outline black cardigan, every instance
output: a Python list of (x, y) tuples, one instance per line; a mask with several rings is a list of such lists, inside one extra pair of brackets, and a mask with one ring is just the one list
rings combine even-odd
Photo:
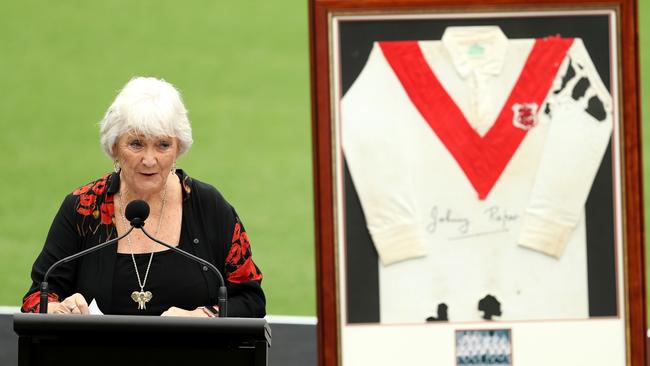
[[(265, 297), (261, 287), (262, 273), (253, 262), (248, 236), (235, 210), (213, 186), (191, 178), (181, 170), (177, 170), (183, 189), (183, 212), (180, 242), (192, 242), (188, 246), (190, 252), (214, 264), (224, 275), (228, 292), (228, 317), (263, 317), (265, 313)], [(33, 266), (31, 276), (33, 282), (23, 301), (22, 312), (38, 312), (39, 285), (50, 265), (62, 258), (116, 237), (113, 197), (120, 187), (119, 174), (109, 173), (101, 178), (77, 189), (66, 197), (53, 221), (43, 248)], [(101, 308), (110, 309), (117, 249), (117, 245), (105, 248), (72, 262), (62, 264), (49, 275), (51, 298), (62, 300), (76, 292), (81, 293), (87, 300), (95, 298)], [(218, 279), (205, 267), (202, 271), (211, 303), (195, 305), (217, 305)]]

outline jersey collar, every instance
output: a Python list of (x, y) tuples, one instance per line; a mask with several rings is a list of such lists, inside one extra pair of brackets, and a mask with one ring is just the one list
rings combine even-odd
[(469, 26), (465, 27), (447, 27), (441, 39), (442, 44), (449, 54), (456, 69), (464, 79), (473, 72), (492, 75), (498, 75), (502, 70), (507, 49), (508, 44), (508, 40), (504, 34), (498, 26)]

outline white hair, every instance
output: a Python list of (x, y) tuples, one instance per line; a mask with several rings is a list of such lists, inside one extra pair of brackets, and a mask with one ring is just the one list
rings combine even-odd
[(113, 148), (117, 139), (125, 133), (141, 133), (146, 136), (159, 137), (167, 136), (179, 138), (179, 156), (185, 153), (193, 143), (191, 128), (186, 109), (183, 103), (179, 92), (173, 85), (163, 80), (150, 77), (135, 77), (129, 81), (119, 93), (100, 122), (100, 142), (104, 152), (112, 158), (115, 156)]

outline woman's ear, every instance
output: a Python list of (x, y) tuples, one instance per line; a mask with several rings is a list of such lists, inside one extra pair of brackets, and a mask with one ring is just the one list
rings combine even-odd
[(176, 144), (176, 151), (174, 161), (175, 161), (179, 158), (180, 154), (180, 140), (176, 137), (174, 137), (175, 141), (176, 141), (175, 146)]
[(118, 149), (118, 145), (117, 141), (113, 144), (111, 154), (111, 158), (114, 164), (115, 170), (118, 171), (119, 169), (119, 162)]
[(111, 158), (113, 161), (116, 160), (117, 156), (117, 147), (118, 145), (117, 138), (111, 147)]

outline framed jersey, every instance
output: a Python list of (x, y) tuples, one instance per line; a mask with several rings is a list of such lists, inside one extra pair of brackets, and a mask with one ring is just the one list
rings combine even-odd
[(313, 0), (310, 4), (311, 27), (314, 163), (316, 208), (320, 363), (326, 365), (392, 364), (400, 361), (415, 364), (619, 365), (639, 364), (645, 360), (645, 313), (639, 121), (635, 1), (542, 1), (533, 7), (525, 1), (377, 1)]

